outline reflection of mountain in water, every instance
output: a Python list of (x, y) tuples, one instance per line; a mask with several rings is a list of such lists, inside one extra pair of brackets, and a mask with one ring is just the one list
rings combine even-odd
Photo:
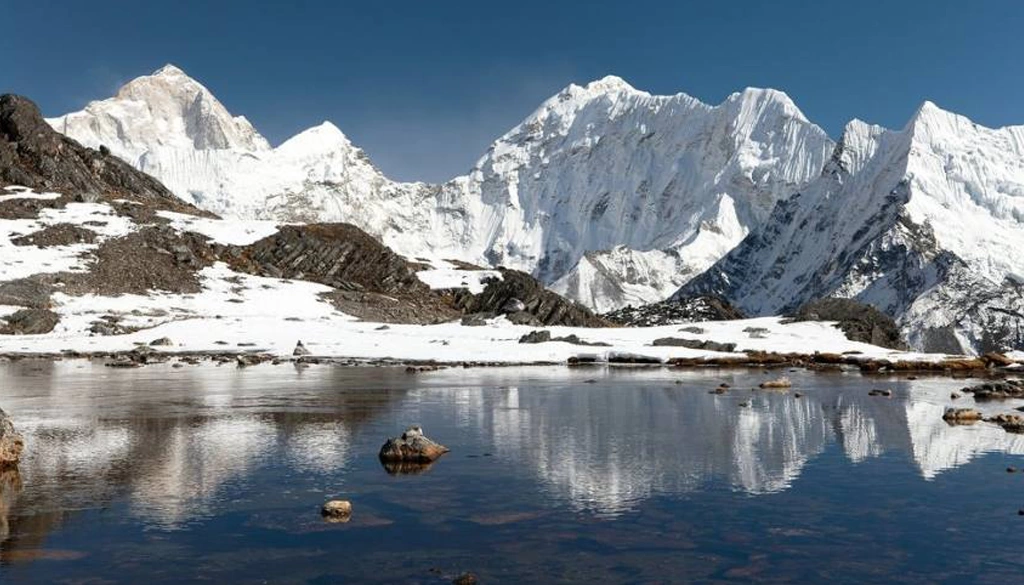
[[(293, 394), (280, 401), (264, 388), (238, 389), (230, 379), (230, 372), (211, 376), (198, 375), (173, 382), (154, 383), (117, 376), (123, 387), (114, 384), (84, 397), (74, 383), (62, 383), (61, 370), (47, 365), (47, 374), (32, 381), (42, 393), (18, 419), (18, 427), (29, 445), (19, 469), (24, 488), (13, 489), (14, 482), (0, 482), (0, 532), (6, 528), (9, 514), (11, 523), (21, 522), (25, 534), (44, 533), (67, 517), (67, 510), (94, 509), (124, 498), (133, 516), (152, 526), (173, 528), (210, 514), (233, 482), (242, 482), (265, 463), (282, 463), (298, 472), (331, 473), (343, 468), (349, 458), (353, 429), (403, 395), (386, 389), (347, 393), (321, 391), (334, 385), (329, 370), (311, 384), (317, 392)], [(3, 549), (18, 546), (16, 525)], [(17, 509), (32, 510), (32, 514), (18, 518)], [(13, 382), (15, 377), (4, 378), (0, 369), (0, 382)]]
[[(958, 383), (948, 380), (898, 381), (896, 397), (889, 399), (868, 397), (869, 383), (859, 376), (807, 376), (804, 397), (739, 389), (716, 396), (690, 385), (655, 388), (589, 386), (585, 388), (537, 389), (512, 387), (496, 391), (465, 390), (432, 392), (451, 396), (457, 422), (477, 427), (500, 456), (533, 468), (548, 492), (578, 508), (605, 514), (617, 514), (654, 495), (684, 494), (722, 483), (747, 493), (762, 494), (786, 490), (810, 461), (834, 441), (853, 464), (887, 453), (901, 453), (912, 459), (926, 480), (986, 452), (1024, 453), (1024, 436), (1009, 435), (996, 426), (950, 427), (940, 419), (950, 391)], [(749, 399), (751, 407), (738, 406)]]
[[(535, 384), (514, 371), (482, 375), (469, 387), (436, 387), (444, 382), (465, 384), (457, 371), (422, 378), (386, 379), (388, 372), (355, 375), (352, 370), (324, 368), (284, 381), (205, 368), (169, 384), (159, 370), (112, 375), (101, 392), (95, 391), (96, 377), (64, 378), (59, 365), (33, 380), (35, 394), (20, 405), (18, 425), (30, 446), (21, 468), (22, 488), (14, 481), (0, 482), (0, 530), (11, 514), (11, 537), (3, 547), (18, 539), (16, 522), (37, 527), (25, 533), (40, 534), (63, 520), (67, 510), (94, 509), (123, 499), (136, 518), (155, 527), (175, 527), (206, 516), (254, 473), (280, 472), (282, 466), (297, 472), (331, 474), (332, 485), (351, 458), (362, 424), (390, 414), (403, 421), (445, 421), (478, 434), (481, 449), (492, 451), (518, 469), (530, 469), (545, 491), (578, 510), (615, 515), (655, 496), (684, 494), (724, 486), (754, 495), (787, 490), (812, 460), (834, 447), (855, 465), (886, 453), (903, 454), (928, 480), (985, 452), (1024, 453), (1024, 437), (1006, 434), (996, 426), (949, 427), (940, 419), (951, 389), (961, 383), (945, 380), (895, 382), (893, 399), (867, 397), (871, 382), (858, 376), (794, 374), (803, 396), (748, 390), (758, 379), (737, 376), (735, 387), (724, 396), (707, 393), (719, 380), (695, 374), (681, 386), (644, 375), (611, 376), (595, 384), (569, 384), (564, 377)], [(402, 385), (434, 385), (411, 392), (387, 390)], [(0, 368), (0, 383), (11, 389), (16, 381)], [(1009, 403), (990, 407), (1002, 411), (1017, 405)], [(17, 509), (33, 510), (19, 519)]]

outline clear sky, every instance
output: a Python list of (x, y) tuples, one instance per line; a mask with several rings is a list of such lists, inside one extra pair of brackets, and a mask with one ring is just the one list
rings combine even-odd
[(245, 114), (273, 144), (326, 119), (335, 123), (393, 179), (441, 180), (466, 171), (494, 140), (564, 86), (614, 74), (651, 93), (688, 93), (712, 104), (749, 85), (785, 90), (811, 119), (837, 138), (844, 124), (853, 117), (890, 127), (902, 127), (924, 98), (988, 126), (1024, 124), (1024, 0), (856, 0), (602, 1), (517, 0), (504, 2), (423, 0), (300, 1), (285, 2), (154, 0), (66, 2), (7, 0), (2, 3), (5, 24), (0, 40), (0, 91), (21, 93), (35, 100), (48, 116), (82, 108), (89, 100), (107, 97), (126, 81), (172, 62), (206, 85), (235, 114)]

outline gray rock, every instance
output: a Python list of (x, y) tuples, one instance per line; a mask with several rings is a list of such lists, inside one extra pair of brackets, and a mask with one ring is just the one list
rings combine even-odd
[(504, 304), (501, 309), (501, 313), (515, 313), (522, 312), (526, 310), (526, 305), (520, 300), (516, 298), (509, 298)]
[(483, 326), (487, 325), (487, 319), (492, 318), (494, 314), (482, 313), (472, 313), (461, 318), (461, 325), (466, 326)]
[(534, 344), (547, 342), (551, 341), (552, 336), (549, 330), (535, 330), (522, 336), (519, 340), (519, 343), (524, 344)]
[(4, 318), (6, 324), (0, 326), (0, 334), (29, 335), (50, 333), (59, 321), (59, 315), (47, 309), (22, 309)]
[(691, 349), (712, 351), (729, 353), (734, 352), (737, 347), (735, 343), (722, 343), (706, 340), (692, 340), (668, 337), (655, 339), (652, 343), (653, 346), (685, 347)]
[(161, 337), (150, 342), (149, 346), (173, 346), (174, 344), (172, 340), (168, 337)]

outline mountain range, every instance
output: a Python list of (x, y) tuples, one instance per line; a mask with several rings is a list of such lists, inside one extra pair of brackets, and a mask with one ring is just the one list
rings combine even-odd
[(47, 120), (54, 128), (90, 147), (102, 147), (160, 180), (183, 200), (223, 216), (289, 222), (351, 222), (408, 258), (446, 259), (526, 270), (554, 290), (601, 311), (697, 294), (718, 294), (752, 315), (785, 313), (812, 299), (840, 295), (872, 304), (897, 319), (914, 348), (952, 352), (1021, 347), (1024, 196), (1024, 127), (990, 130), (926, 102), (903, 130), (895, 131), (851, 121), (837, 143), (807, 119), (784, 92), (747, 88), (713, 107), (685, 94), (657, 96), (635, 89), (616, 76), (565, 88), (492, 144), (467, 173), (441, 184), (392, 182), (334, 125), (326, 121), (273, 148), (244, 117), (233, 116), (205, 87), (172, 65), (123, 86), (113, 98), (90, 103), (84, 110)]

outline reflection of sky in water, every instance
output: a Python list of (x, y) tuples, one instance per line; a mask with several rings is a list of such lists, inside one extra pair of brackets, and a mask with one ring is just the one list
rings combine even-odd
[[(413, 421), (442, 432), (447, 424), (471, 437), (467, 450), (492, 453), (507, 465), (501, 473), (529, 477), (554, 501), (600, 517), (613, 517), (637, 509), (654, 496), (679, 496), (723, 486), (751, 495), (779, 493), (791, 487), (809, 463), (835, 443), (851, 464), (862, 464), (885, 453), (905, 454), (928, 480), (985, 452), (1024, 454), (1024, 438), (984, 424), (969, 428), (948, 426), (940, 419), (953, 383), (947, 380), (898, 381), (893, 399), (867, 397), (868, 382), (858, 376), (796, 375), (803, 399), (788, 393), (751, 392), (758, 379), (686, 373), (684, 385), (670, 384), (680, 374), (617, 374), (592, 384), (567, 383), (568, 372), (534, 380), (515, 371), (464, 374), (458, 371), (380, 381), (381, 373), (314, 369), (304, 372), (301, 383), (292, 369), (263, 367), (259, 378), (240, 378), (237, 372), (207, 367), (193, 369), (173, 381), (157, 367), (144, 380), (101, 370), (105, 381), (91, 393), (82, 390), (97, 381), (96, 370), (51, 366), (46, 371), (29, 375), (0, 368), (0, 381), (8, 388), (24, 388), (5, 400), (29, 446), (22, 469), (31, 501), (51, 500), (53, 506), (88, 507), (115, 498), (126, 497), (131, 515), (155, 528), (175, 528), (214, 514), (228, 491), (269, 480), (253, 477), (271, 465), (278, 474), (331, 474), (336, 484), (356, 459), (371, 460), (384, 436)], [(727, 377), (735, 386), (727, 395), (711, 395), (706, 391)], [(367, 380), (382, 386), (407, 384), (408, 391), (376, 390)]]

